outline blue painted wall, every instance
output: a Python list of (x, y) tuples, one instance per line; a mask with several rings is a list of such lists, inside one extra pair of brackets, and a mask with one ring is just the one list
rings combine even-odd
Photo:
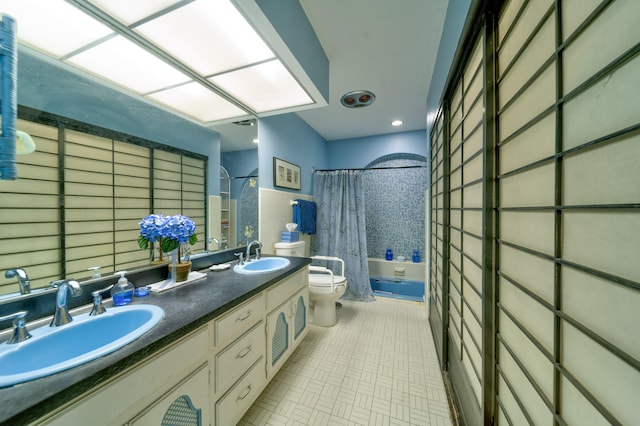
[[(322, 169), (327, 167), (327, 144), (324, 138), (294, 113), (290, 113), (260, 119), (258, 129), (260, 143), (259, 152), (259, 186), (263, 188), (274, 189), (308, 195), (312, 195), (312, 168)], [(301, 191), (284, 188), (274, 188), (273, 181), (273, 156), (299, 166), (301, 170)]]
[(409, 258), (413, 250), (418, 249), (424, 256), (425, 244), (425, 191), (428, 186), (427, 149), (426, 130), (421, 130), (368, 137), (331, 141), (327, 143), (329, 156), (329, 169), (352, 168), (392, 167), (420, 165), (426, 168), (411, 169), (373, 170), (364, 172), (365, 199), (368, 257), (384, 258), (386, 248), (392, 248), (395, 255), (403, 255)]
[(402, 153), (415, 154), (423, 156), (427, 155), (426, 130), (420, 130), (418, 131), (404, 132), (374, 136), (330, 141), (327, 143), (328, 151), (328, 168), (336, 169), (343, 168), (362, 168), (379, 158), (389, 154)]
[(472, 0), (457, 0), (453, 1), (449, 1), (448, 5), (433, 73), (430, 83), (427, 98), (427, 129), (430, 129), (435, 118), (447, 79), (459, 42), (466, 18), (469, 12)]
[(109, 85), (64, 65), (60, 64), (41, 54), (20, 45), (18, 63), (18, 104), (80, 121), (208, 156), (208, 194), (219, 194), (220, 137), (218, 133), (201, 125), (168, 112), (132, 95), (128, 94), (113, 85)]

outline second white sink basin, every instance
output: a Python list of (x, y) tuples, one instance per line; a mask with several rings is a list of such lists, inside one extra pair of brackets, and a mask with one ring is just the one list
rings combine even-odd
[(258, 274), (274, 272), (285, 268), (290, 265), (290, 260), (282, 257), (263, 257), (263, 258), (244, 263), (243, 265), (236, 264), (234, 267), (235, 272), (243, 274)]
[(106, 313), (98, 316), (89, 316), (88, 313), (75, 316), (73, 322), (59, 327), (44, 326), (30, 331), (32, 337), (24, 342), (13, 344), (4, 343), (0, 345), (0, 388), (47, 376), (74, 367), (110, 353), (137, 339), (156, 325), (164, 316), (164, 311), (159, 307), (152, 305), (128, 305), (108, 309)]

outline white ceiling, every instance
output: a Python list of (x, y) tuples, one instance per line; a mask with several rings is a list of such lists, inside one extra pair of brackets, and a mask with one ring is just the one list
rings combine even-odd
[[(327, 140), (334, 140), (424, 129), (426, 128), (426, 99), (440, 41), (448, 0), (299, 0), (330, 62), (330, 97), (328, 106), (298, 112), (299, 116)], [(340, 97), (347, 92), (362, 89), (372, 91), (376, 96), (375, 102), (366, 108), (348, 109), (341, 105)], [(402, 127), (392, 127), (390, 123), (395, 119), (405, 120)]]

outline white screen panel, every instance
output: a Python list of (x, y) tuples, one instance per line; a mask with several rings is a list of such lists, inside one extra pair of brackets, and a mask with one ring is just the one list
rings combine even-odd
[(564, 228), (563, 232), (564, 246), (564, 259), (634, 281), (640, 281), (640, 268), (638, 268), (638, 255), (640, 251), (640, 239), (637, 232), (632, 231), (640, 229), (640, 215), (636, 212), (619, 211), (609, 212), (582, 212), (566, 211), (563, 215)]
[(562, 28), (565, 39), (572, 35), (578, 27), (596, 8), (603, 0), (563, 0)]
[(564, 77), (565, 91), (568, 93), (584, 81), (638, 43), (640, 39), (640, 26), (637, 19), (640, 15), (640, 3), (636, 0), (618, 0), (613, 2), (586, 29), (576, 40), (567, 47), (563, 54), (565, 70)]
[(628, 364), (624, 362), (566, 322), (563, 322), (563, 362), (571, 374), (584, 386), (611, 412), (624, 424), (634, 424), (640, 417), (640, 405), (637, 398), (637, 392), (640, 387), (640, 373)]
[(637, 124), (640, 113), (640, 98), (635, 90), (628, 89), (636, 86), (640, 72), (640, 55), (638, 55), (615, 72), (606, 76), (580, 95), (565, 104), (563, 128), (564, 138), (564, 148), (569, 149), (627, 127)]
[(527, 371), (532, 377), (534, 381), (540, 388), (547, 399), (552, 400), (553, 393), (554, 366), (550, 359), (542, 352), (534, 344), (511, 320), (504, 312), (499, 311), (500, 332), (500, 336), (511, 349), (515, 351), (521, 363)]
[(553, 162), (542, 166), (527, 170), (526, 171), (505, 177), (500, 180), (500, 206), (506, 207), (554, 206), (555, 193), (555, 168)]
[(501, 213), (499, 235), (502, 240), (529, 248), (552, 256), (554, 252), (554, 215), (550, 212), (524, 212), (510, 211)]
[(541, 120), (536, 123), (499, 148), (499, 155), (500, 159), (499, 166), (500, 168), (499, 173), (505, 173), (539, 160), (545, 159), (555, 154), (555, 114), (549, 114)]
[(517, 98), (509, 107), (500, 113), (501, 124), (499, 128), (500, 139), (503, 139), (510, 135), (547, 108), (555, 103), (555, 88), (556, 82), (554, 66), (549, 66), (541, 73), (522, 95)]
[(515, 393), (527, 412), (534, 422), (534, 424), (543, 425), (548, 425), (553, 424), (553, 418), (552, 413), (548, 410), (546, 405), (529, 380), (514, 360), (509, 352), (505, 349), (503, 345), (499, 345), (499, 353), (500, 365), (504, 375), (511, 385)]
[(511, 391), (501, 375), (498, 378), (498, 391), (500, 400), (502, 403), (503, 408), (506, 414), (513, 425), (525, 425), (529, 423), (514, 397)]
[(570, 425), (610, 426), (612, 424), (598, 412), (595, 408), (573, 384), (567, 379), (563, 377), (561, 385), (561, 394), (563, 403), (562, 416), (566, 423)]
[[(518, 90), (525, 85), (542, 66), (555, 52), (555, 15), (552, 13), (543, 26), (523, 53), (512, 66), (507, 74), (501, 76), (500, 87), (499, 108), (502, 108), (507, 102), (511, 100)], [(499, 55), (500, 62), (502, 55)]]
[[(511, 62), (535, 27), (541, 20), (551, 4), (552, 0), (540, 0), (536, 1), (527, 1), (524, 12), (520, 18), (515, 24), (512, 32), (500, 47), (500, 58), (498, 71), (501, 76), (505, 69)], [(513, 5), (509, 4), (508, 8), (517, 7), (519, 2), (513, 2)], [(503, 16), (511, 16), (511, 11)]]
[(528, 330), (530, 334), (536, 338), (549, 353), (553, 353), (553, 341), (554, 319), (553, 313), (506, 280), (500, 278), (499, 282), (500, 288), (500, 300), (502, 305)]
[(554, 297), (554, 270), (555, 266), (553, 262), (503, 244), (500, 248), (500, 271), (505, 274), (510, 278), (522, 285), (547, 302), (552, 304)]
[(569, 155), (564, 160), (564, 197), (566, 205), (622, 204), (640, 200), (640, 146), (640, 135), (631, 135), (610, 143), (599, 145), (593, 148), (582, 152), (578, 155)]
[(606, 336), (607, 340), (635, 358), (640, 360), (640, 339), (629, 337), (637, 335), (637, 329), (640, 322), (640, 292), (629, 288), (565, 266), (562, 270), (563, 285), (562, 289), (563, 311), (600, 336)]
[(463, 348), (462, 364), (469, 379), (473, 393), (476, 399), (478, 406), (480, 406), (482, 397), (482, 391), (481, 384), (478, 378), (478, 367), (473, 363), (475, 349), (470, 348), (469, 345), (465, 345)]

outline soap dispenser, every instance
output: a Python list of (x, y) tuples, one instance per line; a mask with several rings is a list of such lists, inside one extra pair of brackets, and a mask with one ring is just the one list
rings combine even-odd
[(127, 279), (125, 275), (128, 271), (123, 271), (115, 273), (121, 275), (117, 283), (112, 287), (111, 291), (111, 295), (113, 302), (115, 306), (120, 306), (128, 304), (132, 301), (135, 288)]

